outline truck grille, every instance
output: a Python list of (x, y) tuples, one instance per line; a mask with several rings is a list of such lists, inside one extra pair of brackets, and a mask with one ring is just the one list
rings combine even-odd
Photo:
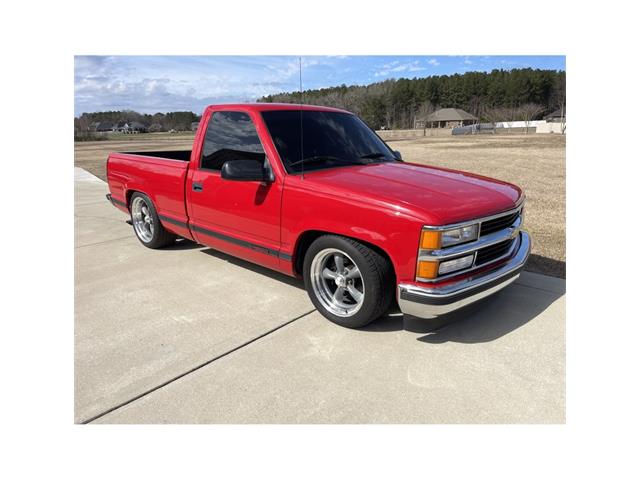
[[(524, 218), (524, 199), (514, 209), (490, 216), (478, 218), (464, 223), (479, 225), (478, 237), (474, 240), (441, 248), (422, 248), (422, 236), (418, 252), (418, 263), (416, 271), (416, 280), (422, 282), (435, 282), (472, 272), (477, 269), (485, 269), (499, 268), (500, 262), (513, 254), (519, 244), (521, 236), (520, 232)], [(450, 224), (442, 226), (424, 226), (422, 231), (452, 229), (463, 224)], [(432, 270), (426, 270), (422, 264), (428, 262), (437, 262), (438, 266), (433, 270), (433, 265), (428, 265)], [(473, 262), (468, 262), (474, 257)]]
[(512, 244), (516, 240), (512, 239), (509, 239), (481, 249), (477, 253), (475, 265), (478, 266), (488, 263), (501, 257), (506, 254), (509, 250)]
[(482, 222), (480, 230), (480, 236), (486, 235), (503, 229), (508, 227), (514, 223), (520, 214), (520, 211), (516, 211), (516, 212), (503, 216), (490, 220)]

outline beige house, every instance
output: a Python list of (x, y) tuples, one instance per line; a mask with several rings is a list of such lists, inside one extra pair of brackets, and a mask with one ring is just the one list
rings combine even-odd
[(470, 125), (478, 122), (478, 119), (464, 110), (452, 108), (444, 108), (436, 111), (427, 116), (425, 120), (416, 120), (415, 124), (415, 128), (424, 128), (428, 127), (443, 128), (452, 128), (458, 126)]
[(563, 109), (558, 109), (553, 112), (545, 117), (544, 117), (547, 122), (562, 122), (566, 123), (566, 108), (561, 108)]

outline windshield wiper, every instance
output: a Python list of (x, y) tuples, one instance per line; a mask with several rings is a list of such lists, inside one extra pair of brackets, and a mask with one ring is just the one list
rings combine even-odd
[(330, 162), (334, 162), (346, 164), (363, 164), (363, 162), (356, 160), (349, 160), (327, 155), (319, 155), (305, 158), (294, 162), (289, 164), (289, 167), (297, 166), (303, 163), (307, 163)]
[(367, 154), (366, 154), (359, 157), (359, 159), (378, 159), (383, 157), (387, 157), (387, 153), (377, 152), (372, 152)]

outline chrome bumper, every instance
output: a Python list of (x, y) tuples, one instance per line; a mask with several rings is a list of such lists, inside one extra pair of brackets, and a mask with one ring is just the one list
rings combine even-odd
[(486, 297), (502, 289), (517, 279), (529, 256), (531, 248), (530, 236), (524, 231), (519, 232), (519, 244), (513, 257), (497, 269), (470, 276), (462, 280), (442, 287), (430, 286), (420, 286), (413, 284), (400, 284), (397, 288), (397, 295), (399, 307), (403, 313), (422, 318), (432, 318), (449, 313)]

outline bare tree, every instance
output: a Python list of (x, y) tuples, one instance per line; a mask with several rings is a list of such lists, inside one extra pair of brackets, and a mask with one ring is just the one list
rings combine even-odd
[(428, 99), (418, 106), (416, 113), (416, 118), (424, 121), (423, 130), (423, 136), (426, 136), (427, 122), (427, 116), (434, 112), (436, 107), (432, 104)]
[(479, 95), (475, 95), (470, 98), (468, 105), (468, 111), (473, 115), (479, 118), (483, 110), (482, 99)]
[(558, 97), (555, 101), (555, 107), (560, 110), (560, 122), (561, 134), (564, 135), (566, 130), (566, 100), (564, 96)]
[(81, 116), (76, 118), (74, 118), (74, 127), (76, 131), (81, 132), (88, 132), (90, 129), (91, 123), (88, 116), (84, 115)]
[(532, 103), (528, 103), (520, 106), (517, 110), (520, 116), (525, 122), (525, 133), (528, 134), (529, 130), (529, 122), (533, 120), (543, 112), (545, 108), (540, 105)]
[(385, 125), (387, 129), (391, 129), (392, 127), (393, 114), (391, 108), (387, 108), (385, 111)]
[(511, 122), (519, 119), (520, 114), (519, 109), (512, 107), (494, 107), (492, 108), (485, 108), (481, 110), (480, 117), (493, 124), (493, 133), (496, 133), (497, 125), (499, 123), (508, 123), (502, 127), (507, 129), (510, 134), (512, 126)]
[(564, 136), (566, 128), (566, 92), (565, 75), (563, 74), (555, 78), (551, 94), (550, 107), (554, 110), (560, 110), (560, 120), (561, 132)]
[(505, 108), (486, 107), (481, 110), (479, 115), (481, 119), (485, 120), (491, 123), (493, 128), (493, 133), (496, 134), (497, 123), (500, 122), (507, 121), (509, 116), (509, 115)]

